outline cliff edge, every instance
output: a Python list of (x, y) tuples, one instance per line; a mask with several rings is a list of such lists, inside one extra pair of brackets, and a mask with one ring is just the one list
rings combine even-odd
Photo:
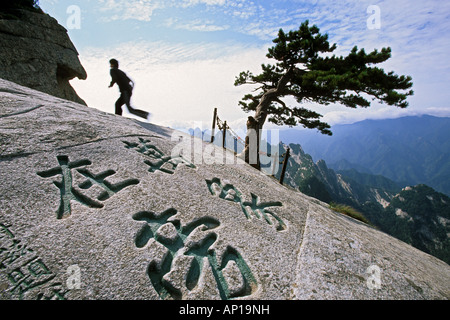
[(12, 19), (0, 16), (0, 77), (18, 84), (62, 98), (86, 105), (71, 86), (69, 82), (72, 78), (87, 79), (87, 74), (79, 60), (77, 51), (70, 39), (65, 28), (60, 25), (55, 19), (46, 14), (27, 10), (18, 10), (19, 17)]

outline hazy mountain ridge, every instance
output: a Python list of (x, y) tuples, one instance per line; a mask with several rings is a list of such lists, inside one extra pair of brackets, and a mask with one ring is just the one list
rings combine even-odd
[[(350, 205), (355, 205), (360, 206), (369, 201), (381, 204), (388, 202), (395, 196), (396, 190), (392, 188), (384, 188), (380, 185), (365, 183), (356, 179), (356, 177), (365, 176), (367, 181), (374, 181), (377, 179), (383, 180), (384, 184), (392, 186), (395, 183), (386, 178), (367, 174), (363, 175), (357, 173), (352, 177), (337, 173), (332, 169), (329, 168), (324, 160), (320, 160), (315, 164), (311, 156), (304, 152), (300, 145), (290, 144), (291, 154), (289, 160), (285, 177), (285, 183), (311, 196), (318, 198), (323, 201), (328, 202), (332, 201)], [(280, 172), (276, 175), (279, 176)]]
[(424, 115), (422, 116), (411, 116), (394, 119), (378, 120), (366, 120), (352, 124), (332, 126), (333, 136), (325, 136), (311, 130), (280, 130), (280, 139), (286, 144), (295, 143), (300, 144), (306, 153), (310, 154), (315, 161), (322, 159), (326, 161), (329, 167), (338, 170), (355, 169), (360, 172), (384, 176), (404, 186), (409, 185), (426, 184), (438, 191), (450, 195), (450, 142), (448, 138), (450, 134), (450, 118)]
[[(450, 222), (445, 213), (441, 214), (432, 207), (443, 211), (448, 210), (450, 202), (444, 200), (443, 205), (420, 203), (429, 201), (429, 197), (435, 199), (445, 199), (446, 195), (438, 192), (424, 184), (426, 180), (435, 185), (446, 185), (450, 164), (445, 136), (447, 119), (427, 116), (386, 120), (369, 120), (360, 122), (353, 125), (337, 126), (337, 143), (333, 145), (332, 137), (320, 135), (312, 131), (280, 130), (280, 137), (283, 141), (279, 145), (279, 149), (267, 147), (272, 153), (283, 154), (288, 146), (282, 143), (291, 140), (303, 141), (314, 150), (317, 158), (323, 148), (323, 155), (335, 153), (343, 157), (349, 155), (348, 159), (343, 158), (331, 165), (325, 160), (314, 161), (314, 157), (305, 151), (302, 145), (294, 143), (288, 144), (291, 150), (286, 173), (284, 179), (284, 183), (304, 193), (327, 203), (333, 202), (348, 205), (358, 210), (377, 228), (430, 254), (450, 263), (449, 232), (446, 228)], [(391, 175), (398, 176), (400, 180), (395, 181), (381, 174), (372, 174), (373, 169), (367, 169), (366, 165), (371, 158), (375, 166), (384, 167), (384, 171)], [(210, 141), (209, 133), (190, 129), (190, 134)], [(231, 135), (227, 134), (226, 144), (228, 148), (235, 149), (235, 144)], [(409, 190), (417, 190), (406, 198), (407, 202), (399, 204), (397, 199), (406, 199), (401, 195)], [(216, 132), (215, 144), (222, 145), (222, 132)], [(359, 156), (365, 161), (364, 165), (351, 163)], [(275, 177), (280, 180), (281, 164), (277, 169)], [(411, 180), (420, 182), (411, 184)], [(435, 178), (427, 180), (426, 176)], [(417, 218), (408, 219), (411, 215)], [(342, 150), (337, 149), (342, 145)]]
[[(450, 264), (450, 198), (423, 184), (411, 187), (402, 188), (395, 182), (383, 176), (360, 173), (354, 169), (336, 172), (328, 167), (323, 159), (315, 163), (310, 155), (305, 152), (300, 145), (290, 144), (291, 154), (288, 164), (284, 182), (294, 188), (308, 195), (328, 203), (334, 202), (349, 205), (361, 212), (377, 228), (389, 234), (445, 261)], [(280, 172), (279, 170), (276, 177), (279, 178)]]

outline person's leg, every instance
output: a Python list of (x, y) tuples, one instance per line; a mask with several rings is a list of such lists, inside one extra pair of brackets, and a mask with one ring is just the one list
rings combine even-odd
[(124, 103), (124, 98), (122, 94), (121, 95), (117, 101), (116, 100), (115, 107), (115, 114), (118, 115), (122, 115), (122, 106)]
[(129, 91), (126, 90), (122, 92), (121, 95), (123, 98), (124, 103), (130, 111), (131, 108), (132, 110), (132, 107), (130, 105), (130, 101), (132, 93), (131, 89), (130, 91)]
[(130, 113), (142, 118), (147, 119), (149, 115), (149, 113), (145, 111), (133, 108), (130, 104), (130, 100), (132, 93), (131, 89), (130, 91), (124, 91), (123, 96), (124, 96), (124, 100)]

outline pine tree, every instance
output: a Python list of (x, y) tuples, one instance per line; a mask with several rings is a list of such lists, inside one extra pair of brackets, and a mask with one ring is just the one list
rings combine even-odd
[[(327, 34), (322, 35), (317, 25), (309, 26), (309, 21), (304, 21), (297, 30), (286, 33), (280, 28), (277, 38), (272, 41), (276, 44), (268, 50), (267, 58), (277, 60), (276, 64), (262, 64), (262, 74), (254, 75), (250, 71), (242, 72), (236, 77), (235, 86), (254, 84), (258, 86), (252, 94), (246, 94), (239, 103), (245, 112), (255, 112), (254, 117), (249, 117), (245, 151), (247, 163), (249, 160), (249, 155), (254, 152), (259, 153), (259, 132), (267, 120), (278, 125), (287, 125), (292, 127), (299, 125), (312, 129), (318, 129), (322, 134), (332, 135), (330, 124), (320, 121), (321, 114), (300, 106), (288, 106), (282, 99), (289, 96), (294, 97), (299, 105), (309, 102), (325, 105), (336, 103), (352, 108), (363, 107), (369, 107), (372, 100), (403, 108), (408, 106), (407, 97), (413, 94), (412, 88), (412, 78), (408, 76), (399, 76), (391, 72), (387, 73), (382, 69), (374, 66), (387, 60), (392, 56), (390, 47), (366, 53), (364, 49), (360, 50), (355, 46), (347, 56), (329, 55), (337, 48), (336, 44), (330, 45)], [(250, 146), (250, 132), (256, 133), (256, 147)], [(257, 162), (254, 166), (259, 168), (259, 156)]]

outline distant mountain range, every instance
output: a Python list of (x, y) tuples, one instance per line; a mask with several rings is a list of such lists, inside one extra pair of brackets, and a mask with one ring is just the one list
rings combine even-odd
[(354, 169), (362, 173), (381, 175), (394, 181), (401, 186), (423, 184), (428, 185), (440, 192), (450, 196), (450, 118), (425, 115), (382, 120), (367, 120), (347, 125), (336, 125), (332, 127), (333, 136), (325, 136), (313, 130), (300, 130), (296, 129), (280, 130), (280, 140), (285, 144), (295, 143), (301, 145), (305, 153), (311, 155), (314, 161), (325, 160), (329, 167), (336, 170), (349, 170)]
[[(296, 144), (290, 144), (290, 153), (284, 183), (308, 195), (328, 203), (334, 203), (347, 205), (357, 210), (375, 227), (419, 249), (437, 257), (450, 264), (450, 198), (423, 184), (415, 186), (402, 188), (395, 182), (383, 176), (359, 172), (354, 169), (337, 172), (329, 168), (324, 160), (320, 160), (315, 163), (310, 155), (304, 152), (301, 146)], [(280, 179), (281, 168), (274, 177)], [(282, 144), (281, 148), (288, 148)]]
[[(338, 125), (333, 127), (333, 137), (325, 136), (310, 130), (280, 130), (279, 134), (281, 142), (276, 150), (272, 147), (267, 149), (282, 155), (290, 146), (290, 155), (284, 180), (284, 184), (327, 203), (336, 203), (350, 206), (362, 213), (373, 226), (393, 236), (437, 257), (450, 264), (450, 198), (446, 195), (450, 193), (450, 119), (430, 116), (420, 116), (385, 120), (368, 120), (349, 125)], [(228, 133), (225, 141), (227, 148), (241, 152), (243, 147)], [(191, 129), (189, 133), (210, 142), (209, 133)], [(217, 132), (215, 138), (215, 144), (222, 145), (222, 132)], [(280, 179), (281, 165), (275, 173), (275, 178)]]

